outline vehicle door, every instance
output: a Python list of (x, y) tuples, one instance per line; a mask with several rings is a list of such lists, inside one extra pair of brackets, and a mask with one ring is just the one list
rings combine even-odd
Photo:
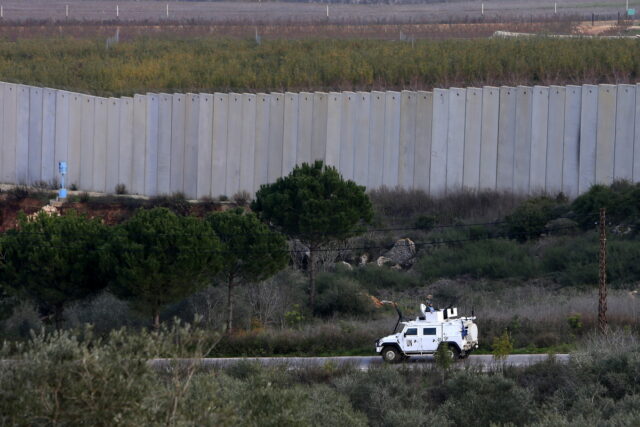
[(418, 327), (412, 327), (406, 329), (403, 335), (403, 350), (406, 352), (420, 352), (420, 338), (418, 334)]
[(421, 328), (421, 352), (431, 353), (436, 351), (442, 339), (442, 326), (426, 326)]

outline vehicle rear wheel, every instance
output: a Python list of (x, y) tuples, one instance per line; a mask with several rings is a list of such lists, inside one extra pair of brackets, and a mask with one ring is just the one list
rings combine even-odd
[(461, 358), (460, 354), (460, 350), (455, 346), (450, 344), (449, 346), (448, 344), (448, 348), (450, 356), (453, 361), (457, 360)]
[(386, 346), (388, 347), (384, 347), (381, 354), (384, 361), (388, 363), (399, 363), (403, 358), (399, 351), (394, 347)]

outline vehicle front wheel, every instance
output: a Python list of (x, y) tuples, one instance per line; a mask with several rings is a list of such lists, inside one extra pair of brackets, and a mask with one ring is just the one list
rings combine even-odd
[(392, 347), (386, 346), (388, 347), (384, 347), (381, 354), (384, 361), (388, 363), (399, 363), (403, 358), (399, 351), (394, 347)]

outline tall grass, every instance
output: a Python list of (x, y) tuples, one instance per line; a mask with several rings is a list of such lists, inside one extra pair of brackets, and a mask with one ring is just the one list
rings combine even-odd
[(437, 87), (514, 84), (613, 83), (635, 81), (640, 73), (640, 55), (633, 55), (640, 45), (639, 40), (549, 39), (501, 39), (418, 41), (412, 44), (398, 41), (348, 40), (273, 40), (257, 44), (253, 41), (213, 39), (158, 40), (144, 39), (121, 43), (107, 50), (101, 41), (50, 38), (0, 43), (0, 76), (3, 80), (87, 92), (99, 95), (128, 95), (150, 91), (182, 92), (311, 90), (426, 89)]

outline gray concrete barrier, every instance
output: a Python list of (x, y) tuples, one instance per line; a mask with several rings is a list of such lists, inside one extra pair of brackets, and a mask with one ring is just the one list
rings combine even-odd
[(609, 85), (459, 88), (419, 91), (241, 94), (154, 94), (109, 99), (47, 88), (0, 83), (0, 181), (7, 184), (31, 184), (58, 181), (57, 162), (68, 162), (67, 183), (83, 191), (112, 192), (121, 184), (128, 192), (150, 196), (180, 192), (191, 198), (230, 196), (242, 190), (254, 194), (261, 186), (289, 173), (295, 165), (319, 159), (337, 167), (343, 176), (371, 189), (383, 186), (418, 189), (437, 195), (464, 189), (472, 191), (492, 189), (527, 194), (545, 191), (575, 197), (596, 183), (608, 184), (617, 179), (640, 181), (640, 85)]

